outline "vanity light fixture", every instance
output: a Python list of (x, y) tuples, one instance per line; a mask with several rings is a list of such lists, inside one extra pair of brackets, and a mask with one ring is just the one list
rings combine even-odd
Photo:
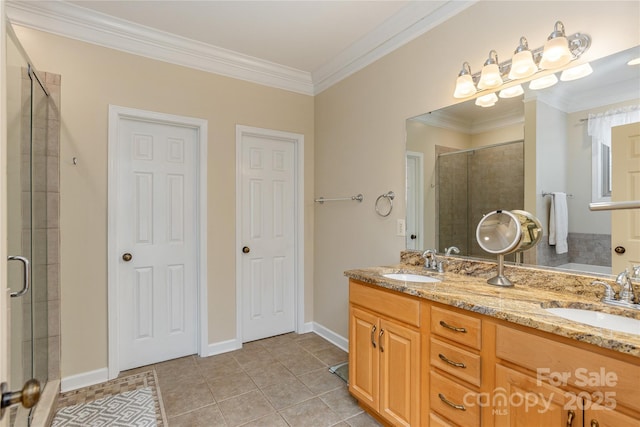
[(489, 93), (491, 94), (481, 96), (477, 98), (476, 99), (475, 104), (482, 107), (491, 107), (495, 105), (495, 104), (498, 100), (498, 98), (495, 93)]
[(573, 60), (573, 56), (569, 48), (569, 42), (565, 34), (564, 24), (560, 21), (557, 21), (554, 26), (554, 31), (549, 36), (547, 41), (544, 46), (543, 54), (539, 64), (541, 69), (552, 69), (564, 66)]
[(528, 42), (525, 37), (521, 37), (519, 46), (516, 49), (512, 58), (512, 63), (508, 78), (511, 80), (519, 79), (528, 77), (534, 74), (538, 71), (538, 66), (534, 63), (533, 55), (528, 46)]
[(476, 93), (476, 88), (472, 78), (470, 66), (468, 62), (464, 62), (462, 69), (459, 74), (457, 79), (455, 92), (454, 95), (455, 98), (465, 98), (470, 96)]
[(508, 98), (512, 98), (523, 94), (524, 92), (523, 88), (519, 83), (518, 85), (503, 89), (499, 92), (499, 97), (504, 99)]
[(556, 84), (558, 80), (555, 74), (551, 74), (546, 76), (533, 80), (529, 83), (529, 89), (534, 90), (538, 90), (547, 88), (552, 86)]
[(490, 50), (488, 59), (486, 60), (482, 69), (480, 79), (478, 83), (478, 89), (482, 90), (485, 89), (492, 89), (501, 86), (503, 82), (498, 64), (498, 58), (496, 50)]
[(589, 63), (585, 63), (574, 67), (563, 70), (560, 77), (560, 81), (570, 81), (579, 79), (590, 75), (593, 71)]
[[(522, 36), (512, 58), (500, 63), (497, 52), (492, 49), (481, 71), (472, 74), (470, 64), (465, 61), (457, 78), (454, 93), (454, 98), (468, 98), (486, 91), (493, 93), (503, 85), (519, 80), (528, 78), (542, 71), (560, 69), (581, 56), (590, 47), (591, 39), (587, 34), (577, 33), (566, 36), (563, 22), (557, 21), (544, 46), (529, 50), (528, 40)], [(550, 75), (542, 78), (540, 82), (531, 82), (530, 87), (541, 89), (557, 83), (556, 75)], [(500, 97), (518, 96), (516, 86), (510, 85), (509, 90), (500, 90)], [(567, 72), (563, 80), (579, 78), (577, 74)], [(486, 100), (477, 102), (477, 105), (486, 106), (491, 103)]]

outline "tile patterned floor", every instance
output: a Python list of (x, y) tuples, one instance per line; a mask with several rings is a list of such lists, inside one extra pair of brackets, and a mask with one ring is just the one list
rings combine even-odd
[(329, 372), (329, 367), (348, 360), (346, 353), (314, 333), (299, 335), (292, 333), (244, 344), (241, 350), (204, 358), (190, 356), (123, 372), (123, 376), (139, 370), (148, 370), (151, 366), (156, 370), (169, 427), (223, 426), (296, 427), (367, 427), (380, 425), (360, 408), (349, 394), (345, 383), (337, 376)]

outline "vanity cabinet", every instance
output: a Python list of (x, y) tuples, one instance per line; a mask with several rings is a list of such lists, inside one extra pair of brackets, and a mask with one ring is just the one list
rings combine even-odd
[(420, 426), (419, 402), (420, 370), (420, 336), (419, 332), (420, 320), (420, 305), (417, 299), (372, 288), (366, 285), (350, 281), (350, 298), (349, 381), (349, 391), (362, 404), (367, 406), (385, 421), (392, 425), (403, 426)]
[(397, 426), (499, 427), (508, 426), (640, 427), (640, 359), (632, 356), (444, 304), (404, 294), (350, 279), (349, 391), (371, 413), (385, 424)]
[(502, 365), (496, 365), (496, 387), (490, 397), (495, 419), (495, 427), (509, 427), (517, 425), (583, 427), (582, 412), (577, 408), (567, 408), (574, 400), (565, 391), (540, 381), (533, 375), (525, 374)]
[(474, 404), (478, 399), (480, 388), (482, 383), (481, 374), (482, 357), (480, 353), (482, 346), (482, 322), (479, 318), (433, 304), (425, 303), (423, 310), (429, 312), (429, 394), (430, 414), (437, 419), (445, 418), (456, 425), (468, 427), (481, 426), (481, 414), (479, 405)]
[(631, 411), (640, 412), (640, 364), (623, 361), (598, 352), (592, 351), (508, 326), (498, 324), (496, 328), (496, 390), (504, 389), (506, 405), (494, 408), (495, 426), (512, 426), (516, 420), (525, 420), (527, 425), (545, 425), (603, 427), (640, 427), (640, 419), (624, 414)]

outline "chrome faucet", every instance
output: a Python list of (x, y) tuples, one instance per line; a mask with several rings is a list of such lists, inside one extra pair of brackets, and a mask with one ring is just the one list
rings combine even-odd
[(452, 252), (455, 254), (459, 254), (460, 252), (459, 248), (458, 248), (455, 246), (450, 246), (452, 247), (445, 248), (445, 255), (449, 256)]
[(630, 308), (640, 309), (640, 303), (638, 300), (633, 284), (633, 279), (640, 279), (640, 266), (633, 266), (633, 276), (627, 269), (617, 275), (615, 283), (621, 287), (618, 297), (612, 287), (607, 283), (596, 280), (590, 283), (593, 285), (600, 285), (605, 287), (605, 293), (601, 301), (608, 304)]
[(425, 268), (428, 269), (428, 268), (437, 269), (437, 262), (438, 264), (437, 255), (437, 251), (433, 249), (427, 249), (427, 250), (423, 252), (422, 256), (425, 260)]
[[(619, 298), (619, 302), (620, 301), (627, 304), (636, 304), (636, 297), (632, 281), (632, 276), (628, 269), (627, 268), (616, 277), (616, 284), (620, 285), (621, 287)], [(636, 271), (636, 267), (634, 267), (634, 276)]]

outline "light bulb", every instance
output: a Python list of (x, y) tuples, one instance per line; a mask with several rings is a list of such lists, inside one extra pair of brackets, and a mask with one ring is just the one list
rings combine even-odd
[(499, 97), (504, 99), (505, 98), (512, 98), (523, 94), (525, 92), (524, 91), (521, 85), (517, 85), (504, 89), (502, 89), (499, 93)]
[(495, 93), (489, 93), (491, 94), (481, 96), (476, 99), (475, 104), (482, 107), (490, 107), (495, 105), (495, 104), (498, 100), (498, 98)]
[(555, 85), (558, 81), (558, 80), (554, 73), (546, 76), (533, 80), (529, 83), (529, 89), (534, 90), (538, 90), (546, 88)]
[(584, 64), (580, 65), (562, 71), (560, 78), (561, 81), (570, 81), (579, 79), (586, 76), (590, 75), (593, 71), (589, 63)]

